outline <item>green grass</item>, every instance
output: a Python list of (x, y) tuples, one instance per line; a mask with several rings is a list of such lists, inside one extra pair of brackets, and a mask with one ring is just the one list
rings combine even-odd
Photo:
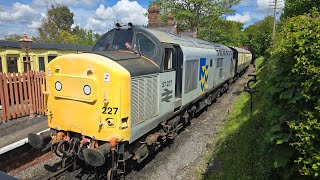
[(269, 127), (264, 114), (264, 107), (266, 102), (263, 98), (263, 96), (267, 73), (261, 66), (263, 58), (258, 58), (256, 62), (256, 66), (259, 70), (257, 72), (258, 81), (255, 85), (258, 91), (253, 95), (253, 115), (250, 114), (250, 96), (245, 92), (242, 93), (236, 101), (232, 110), (228, 117), (227, 121), (218, 137), (218, 144), (214, 151), (213, 155), (211, 157), (211, 162), (219, 162), (215, 171), (207, 171), (205, 179), (268, 179), (272, 176), (270, 170), (273, 163), (264, 155), (265, 137)]

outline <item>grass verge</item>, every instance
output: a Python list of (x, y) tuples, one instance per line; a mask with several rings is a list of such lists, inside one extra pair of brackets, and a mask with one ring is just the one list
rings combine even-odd
[(263, 61), (263, 57), (257, 59), (256, 64), (257, 70), (257, 77), (258, 81), (255, 85), (257, 91), (253, 94), (253, 113), (250, 115), (250, 97), (248, 93), (243, 92), (236, 101), (234, 106), (228, 117), (227, 121), (218, 137), (218, 143), (210, 159), (210, 163), (208, 168), (204, 174), (203, 179), (270, 179), (271, 175), (272, 163), (265, 154), (264, 149), (266, 143), (265, 138), (269, 127), (268, 123), (265, 119), (265, 114), (264, 109), (266, 102), (263, 98), (264, 89), (267, 85), (265, 79), (267, 77), (267, 73), (261, 65)]

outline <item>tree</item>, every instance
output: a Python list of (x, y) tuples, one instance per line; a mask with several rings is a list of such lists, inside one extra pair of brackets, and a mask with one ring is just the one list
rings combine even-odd
[(80, 45), (93, 45), (97, 42), (96, 41), (100, 39), (101, 35), (100, 35), (97, 33), (93, 33), (92, 30), (87, 30), (83, 29), (78, 26), (77, 25), (74, 29), (73, 27), (72, 33), (76, 38), (76, 43)]
[(267, 16), (267, 17), (260, 21), (250, 26), (245, 29), (241, 38), (242, 38), (242, 44), (248, 47), (251, 47), (256, 55), (256, 57), (258, 57), (262, 55), (264, 55), (265, 52), (269, 47), (272, 41), (272, 33), (273, 17), (271, 16)]
[(68, 44), (75, 44), (76, 40), (76, 36), (75, 36), (69, 32), (65, 30), (62, 30), (58, 35), (56, 41), (57, 43)]
[[(268, 78), (265, 82), (270, 84), (265, 93), (268, 106), (264, 107), (268, 113), (266, 116), (271, 126), (269, 131), (269, 137), (272, 149), (266, 151), (270, 152), (269, 157), (275, 161), (274, 166), (278, 168), (280, 176), (287, 176), (286, 179), (315, 179), (319, 179), (320, 175), (320, 150), (319, 146), (320, 142), (320, 103), (319, 99), (320, 79), (320, 42), (319, 40), (320, 28), (319, 24), (320, 20), (320, 13), (316, 12), (312, 12), (311, 14), (292, 17), (285, 20), (283, 25), (277, 34), (271, 47), (270, 53), (271, 55), (265, 67), (268, 74)], [(303, 177), (296, 176), (298, 171)], [(277, 179), (285, 179), (281, 177)]]
[(306, 13), (311, 13), (312, 10), (315, 9), (319, 10), (319, 6), (320, 6), (319, 0), (286, 0), (285, 3), (284, 11), (282, 15), (282, 18), (294, 17), (295, 16), (302, 15)]
[(17, 41), (22, 38), (22, 35), (14, 34), (12, 34), (8, 36), (5, 36), (5, 40), (10, 41)]
[(94, 44), (103, 36), (101, 34), (95, 33), (93, 35), (94, 43), (92, 44)]
[(200, 28), (198, 34), (198, 38), (213, 42), (216, 42), (230, 46), (240, 46), (242, 45), (241, 40), (241, 31), (243, 27), (243, 23), (238, 22), (234, 21), (231, 21), (223, 19), (218, 19), (213, 21), (215, 22), (209, 22), (207, 26), (204, 26)]
[(160, 11), (160, 20), (164, 20), (169, 12), (173, 12), (172, 13), (180, 29), (185, 30), (197, 30), (201, 26), (205, 26), (204, 22), (208, 21), (208, 19), (217, 19), (217, 18), (230, 13), (235, 12), (231, 7), (240, 3), (240, 0), (230, 0), (226, 1), (214, 0), (174, 0), (170, 1), (164, 0), (156, 0), (152, 3), (156, 3), (159, 7)]
[(64, 30), (64, 34), (67, 32), (71, 33), (71, 26), (74, 22), (73, 17), (74, 15), (67, 6), (63, 5), (51, 5), (51, 9), (48, 9), (46, 17), (42, 19), (42, 23), (41, 27), (38, 28), (39, 35), (41, 40), (45, 42), (56, 42), (59, 35), (61, 36), (60, 32), (61, 34)]

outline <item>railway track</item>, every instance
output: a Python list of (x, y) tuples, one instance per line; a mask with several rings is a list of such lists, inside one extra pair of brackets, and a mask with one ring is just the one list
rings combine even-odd
[(64, 175), (68, 173), (68, 169), (69, 171), (73, 166), (73, 164), (70, 164), (66, 166), (67, 167), (62, 168), (59, 170), (55, 172), (50, 174), (49, 176), (44, 178), (44, 180), (55, 180)]

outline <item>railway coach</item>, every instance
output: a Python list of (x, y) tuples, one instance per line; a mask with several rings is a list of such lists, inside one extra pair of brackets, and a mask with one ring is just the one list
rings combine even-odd
[[(109, 180), (125, 172), (125, 166), (128, 161), (142, 162), (148, 155), (155, 151), (166, 141), (175, 137), (180, 129), (191, 120), (194, 114), (213, 102), (221, 94), (227, 90), (228, 86), (240, 72), (247, 68), (237, 69), (242, 64), (234, 57), (233, 50), (226, 46), (188, 37), (181, 36), (147, 28), (135, 27), (129, 22), (128, 26), (118, 26), (102, 36), (90, 53), (64, 55), (56, 58), (48, 64), (46, 89), (47, 103), (48, 125), (52, 130), (39, 135), (33, 134), (28, 135), (29, 142), (36, 148), (49, 148), (62, 158), (63, 162), (74, 162), (74, 159), (80, 159), (92, 166), (107, 168)], [(50, 138), (50, 142), (44, 147), (44, 140)]]
[(233, 53), (233, 57), (235, 62), (236, 62), (234, 71), (237, 77), (235, 78), (237, 78), (243, 74), (249, 66), (250, 63), (252, 59), (252, 53), (249, 51), (245, 49), (237, 47), (229, 47), (232, 49)]

